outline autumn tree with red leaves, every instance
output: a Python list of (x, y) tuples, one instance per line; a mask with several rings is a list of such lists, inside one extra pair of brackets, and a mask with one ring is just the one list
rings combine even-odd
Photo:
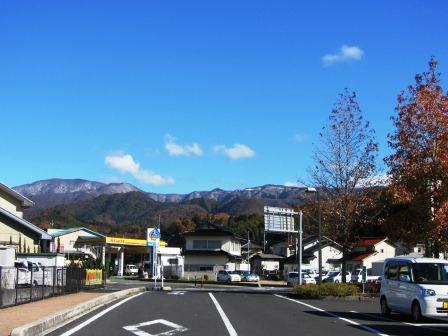
[(398, 210), (392, 224), (389, 220), (389, 225), (394, 225), (403, 235), (403, 239), (413, 242), (429, 242), (428, 238), (432, 239), (435, 255), (443, 247), (447, 248), (448, 238), (448, 98), (440, 83), (440, 75), (437, 71), (437, 62), (433, 57), (429, 62), (429, 70), (415, 76), (415, 84), (408, 86), (407, 90), (399, 94), (396, 110), (397, 115), (393, 119), (396, 129), (394, 133), (389, 136), (389, 145), (395, 151), (386, 159), (391, 179), (390, 190), (390, 197), (393, 205)]

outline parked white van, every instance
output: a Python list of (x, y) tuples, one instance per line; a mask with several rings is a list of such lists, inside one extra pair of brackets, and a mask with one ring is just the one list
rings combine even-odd
[(395, 311), (412, 315), (413, 321), (418, 321), (425, 317), (448, 317), (448, 261), (440, 259), (409, 257), (397, 257), (385, 259), (380, 295), (381, 313), (385, 316), (390, 315), (391, 311)]

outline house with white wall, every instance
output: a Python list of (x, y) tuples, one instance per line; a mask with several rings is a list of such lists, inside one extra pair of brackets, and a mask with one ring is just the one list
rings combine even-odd
[(379, 262), (383, 261), (387, 258), (394, 257), (396, 250), (395, 246), (390, 243), (387, 238), (362, 238), (357, 241), (353, 246), (350, 252), (347, 256), (347, 271), (351, 272), (357, 268), (366, 267), (368, 272), (372, 269), (372, 262)]
[(75, 228), (61, 229), (48, 229), (47, 231), (53, 238), (50, 248), (50, 252), (55, 252), (64, 253), (67, 258), (78, 255), (78, 256), (87, 255), (95, 259), (98, 258), (102, 258), (102, 247), (94, 248), (85, 244), (76, 244), (79, 238), (83, 239), (94, 238), (105, 238), (105, 236), (97, 232), (84, 227), (73, 227)]
[[(340, 258), (342, 258), (342, 246), (326, 236), (322, 236), (321, 250), (322, 256), (322, 270), (332, 270), (340, 268)], [(303, 240), (302, 265), (302, 269), (308, 269), (318, 271), (319, 263), (318, 255), (319, 253), (319, 246), (318, 242), (319, 240), (317, 235), (311, 235)], [(286, 276), (288, 272), (297, 271), (298, 267), (298, 260), (294, 254), (285, 260), (283, 271), (284, 275)]]
[(6, 185), (0, 182), (0, 245), (13, 246), (17, 252), (28, 252), (32, 253), (41, 252), (47, 252), (49, 248), (49, 244), (52, 238), (46, 231), (29, 222), (23, 218), (23, 211), (35, 204), (27, 198)]
[(207, 224), (192, 231), (183, 233), (185, 241), (185, 247), (183, 251), (184, 261), (184, 276), (187, 278), (206, 275), (211, 279), (215, 278), (217, 273), (220, 269), (239, 270), (242, 262), (241, 251), (241, 238), (236, 236), (232, 231), (220, 226), (212, 224)]

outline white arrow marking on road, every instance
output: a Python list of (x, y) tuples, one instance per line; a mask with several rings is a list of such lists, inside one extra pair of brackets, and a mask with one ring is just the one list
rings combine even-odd
[[(188, 329), (182, 326), (166, 320), (160, 319), (155, 320), (141, 323), (134, 325), (122, 327), (126, 330), (138, 336), (169, 336), (177, 334), (188, 330)], [(151, 325), (155, 325), (153, 324), (162, 324), (167, 326), (173, 328), (173, 329), (160, 333), (156, 334), (151, 334), (142, 330), (139, 330), (139, 328)]]
[(172, 291), (174, 292), (169, 292), (166, 294), (171, 295), (183, 295), (186, 293), (183, 291)]

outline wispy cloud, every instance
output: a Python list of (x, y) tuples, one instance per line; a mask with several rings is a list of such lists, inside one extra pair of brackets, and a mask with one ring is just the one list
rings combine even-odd
[(351, 46), (343, 45), (337, 53), (331, 54), (326, 54), (322, 59), (324, 66), (329, 66), (339, 62), (358, 61), (362, 59), (364, 52), (360, 47), (356, 46)]
[(255, 156), (255, 151), (250, 148), (249, 146), (242, 144), (235, 144), (231, 147), (227, 147), (223, 145), (218, 145), (214, 146), (214, 151), (218, 153), (221, 153), (225, 155), (229, 158), (233, 160), (243, 159), (248, 158)]
[(194, 143), (190, 145), (180, 145), (176, 143), (176, 138), (170, 135), (170, 134), (166, 134), (168, 135), (165, 135), (165, 147), (169, 154), (169, 155), (174, 156), (191, 156), (189, 155), (202, 156), (203, 152), (201, 148), (198, 143)]
[(286, 181), (284, 184), (285, 187), (301, 187), (304, 185), (296, 181), (294, 182), (290, 181)]
[(303, 134), (295, 134), (294, 136), (293, 134), (292, 141), (293, 141), (298, 143), (303, 142), (307, 139), (307, 136)]
[(117, 154), (115, 155), (110, 155), (106, 156), (105, 160), (105, 164), (111, 168), (116, 169), (122, 173), (127, 173), (131, 174), (134, 178), (140, 182), (145, 184), (156, 185), (156, 186), (174, 184), (175, 180), (171, 177), (164, 177), (149, 170), (141, 169), (140, 164), (134, 160), (132, 156), (128, 154)]

